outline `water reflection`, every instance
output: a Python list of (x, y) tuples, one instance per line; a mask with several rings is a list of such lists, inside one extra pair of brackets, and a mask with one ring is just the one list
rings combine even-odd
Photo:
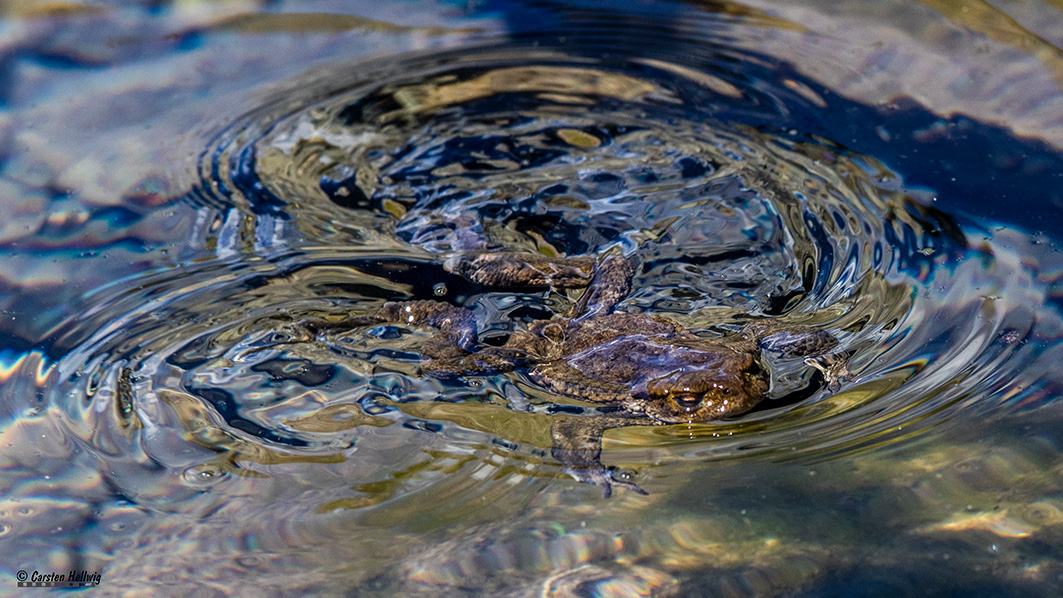
[[(852, 4), (832, 12), (815, 5), (736, 4), (416, 6), (420, 12), (324, 1), (277, 12), (219, 5), (95, 10), (77, 6), (4, 9), (17, 51), (6, 76), (3, 184), (12, 217), (1, 226), (0, 369), (3, 403), (0, 529), (4, 570), (86, 567), (103, 570), (102, 591), (122, 594), (154, 581), (179, 591), (252, 587), (373, 595), (691, 595), (710, 585), (718, 595), (828, 595), (887, 587), (895, 594), (1054, 595), (1058, 587), (1058, 438), (1060, 262), (1056, 229), (1033, 234), (1057, 208), (1057, 122), (1045, 117), (1059, 101), (1053, 9), (1032, 30), (1031, 6)], [(615, 429), (606, 435), (603, 458), (651, 493), (618, 492), (610, 501), (570, 479), (551, 455), (550, 427), (561, 418), (596, 417), (593, 406), (556, 396), (519, 371), (445, 379), (421, 375), (429, 329), (391, 325), (356, 329), (322, 340), (299, 325), (307, 319), (369, 313), (386, 300), (435, 299), (473, 310), (483, 340), (497, 344), (532, 321), (564, 313), (579, 291), (505, 292), (468, 281), (445, 268), (455, 253), (503, 249), (550, 255), (625, 254), (640, 266), (622, 310), (668, 316), (705, 335), (727, 335), (752, 318), (791, 319), (833, 331), (851, 357), (848, 376), (837, 393), (819, 389), (800, 360), (773, 360), (774, 392), (757, 412), (717, 423)], [(952, 53), (937, 35), (908, 25), (917, 11), (939, 29), (977, 38), (981, 54)], [(965, 93), (953, 65), (1020, 79), (985, 94)], [(837, 26), (876, 32), (879, 45), (824, 34)], [(1025, 108), (996, 108), (1025, 92)], [(950, 83), (927, 85), (928, 72)]]

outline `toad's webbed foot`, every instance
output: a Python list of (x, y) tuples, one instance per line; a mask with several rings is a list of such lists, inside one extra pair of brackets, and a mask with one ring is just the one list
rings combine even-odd
[(602, 489), (603, 498), (609, 499), (612, 495), (613, 487), (619, 487), (643, 495), (649, 495), (646, 491), (636, 484), (627, 480), (629, 473), (619, 471), (612, 467), (607, 468), (600, 465), (596, 467), (566, 467), (564, 471), (574, 479), (582, 483), (592, 484)]
[(770, 323), (755, 323), (747, 326), (746, 333), (755, 336), (760, 335), (759, 345), (764, 350), (790, 357), (803, 357), (806, 364), (822, 372), (828, 388), (831, 392), (837, 391), (845, 377), (849, 375), (848, 368), (849, 352), (838, 349), (839, 341), (832, 333), (803, 326), (792, 326), (784, 327)]
[(808, 365), (820, 371), (823, 375), (828, 390), (833, 393), (838, 391), (841, 387), (842, 383), (849, 375), (848, 365), (851, 354), (847, 351), (839, 351), (822, 355), (810, 356), (805, 358), (804, 362)]

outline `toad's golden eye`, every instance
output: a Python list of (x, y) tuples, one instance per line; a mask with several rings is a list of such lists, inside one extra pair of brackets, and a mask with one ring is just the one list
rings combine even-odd
[(687, 394), (675, 396), (675, 400), (678, 405), (684, 408), (693, 408), (698, 406), (703, 401), (703, 397), (699, 395)]

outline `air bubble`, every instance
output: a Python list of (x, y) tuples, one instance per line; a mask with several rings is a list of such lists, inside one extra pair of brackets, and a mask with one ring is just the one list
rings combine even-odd
[(211, 486), (228, 477), (228, 473), (218, 465), (208, 463), (194, 466), (188, 468), (182, 473), (182, 477), (186, 484), (191, 486), (203, 488)]

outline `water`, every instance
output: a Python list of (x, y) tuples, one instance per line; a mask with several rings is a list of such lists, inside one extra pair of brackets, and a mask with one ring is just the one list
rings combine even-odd
[[(1062, 585), (1059, 410), (1061, 317), (1059, 56), (1063, 17), (1047, 4), (898, 4), (491, 3), (475, 4), (306, 2), (292, 5), (34, 6), (7, 9), (4, 126), (0, 379), (3, 385), (0, 591), (17, 594), (17, 572), (99, 572), (102, 593), (549, 596), (701, 596), (1058, 595)], [(300, 321), (370, 312), (386, 300), (437, 299), (473, 310), (481, 338), (496, 345), (530, 321), (566, 312), (579, 291), (508, 292), (472, 283), (446, 269), (452, 256), (499, 249), (555, 255), (623, 254), (639, 265), (623, 311), (665, 315), (706, 336), (727, 335), (749, 320), (772, 318), (831, 330), (851, 357), (841, 386), (833, 392), (799, 359), (771, 356), (772, 392), (752, 413), (715, 423), (617, 428), (606, 434), (602, 462), (630, 475), (648, 495), (618, 489), (610, 499), (571, 478), (551, 455), (551, 423), (594, 411), (542, 388), (521, 371), (442, 378), (422, 375), (421, 357), (432, 330), (387, 324), (314, 337)]]

